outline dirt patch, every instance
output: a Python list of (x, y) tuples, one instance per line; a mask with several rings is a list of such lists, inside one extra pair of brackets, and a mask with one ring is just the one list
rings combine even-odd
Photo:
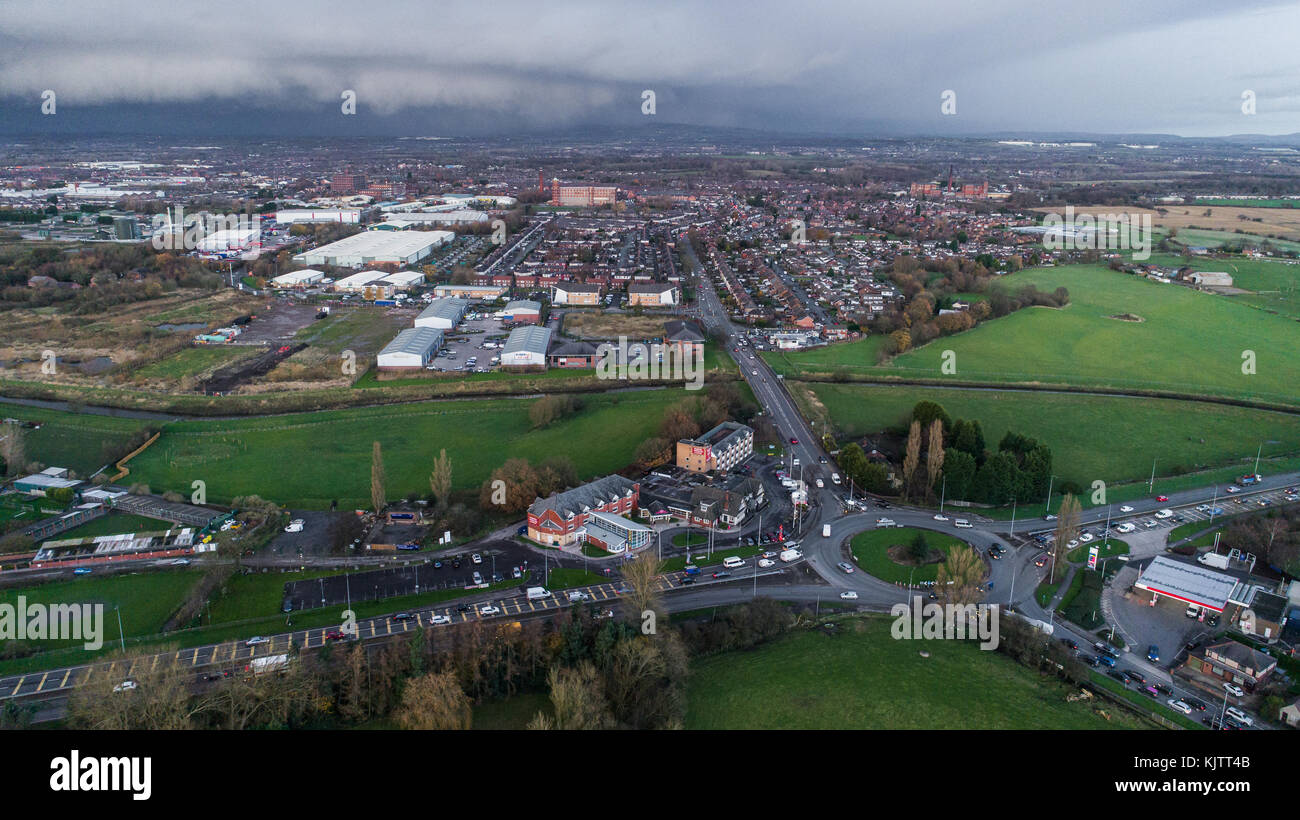
[(1138, 315), (1130, 313), (1123, 313), (1109, 316), (1108, 318), (1120, 321), (1138, 323), (1145, 322), (1144, 318)]
[(228, 393), (242, 382), (251, 380), (267, 373), (295, 352), (307, 346), (300, 344), (282, 346), (216, 371), (201, 387), (202, 392), (210, 395)]
[(916, 567), (940, 563), (945, 559), (944, 551), (930, 547), (925, 557), (922, 561), (917, 561), (911, 556), (910, 545), (902, 544), (891, 545), (887, 551), (889, 558), (896, 563), (908, 567)]

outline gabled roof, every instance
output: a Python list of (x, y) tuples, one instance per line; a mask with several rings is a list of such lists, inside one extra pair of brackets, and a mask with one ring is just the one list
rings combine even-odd
[(539, 515), (549, 510), (553, 510), (563, 518), (570, 513), (579, 514), (585, 509), (590, 509), (621, 498), (637, 486), (631, 480), (615, 474), (594, 480), (586, 484), (553, 495), (545, 499), (537, 498), (529, 508), (528, 512), (532, 515)]
[(665, 340), (679, 342), (704, 342), (706, 337), (702, 330), (693, 322), (682, 320), (670, 320), (665, 322)]

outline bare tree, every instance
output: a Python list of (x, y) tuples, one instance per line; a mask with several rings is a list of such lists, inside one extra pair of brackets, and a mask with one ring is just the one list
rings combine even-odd
[(916, 470), (919, 464), (921, 444), (921, 429), (920, 422), (914, 420), (910, 427), (903, 464), (903, 491), (904, 497), (908, 496), (912, 488)]
[(92, 667), (88, 678), (68, 700), (68, 723), (74, 728), (128, 730), (182, 730), (196, 728), (195, 718), (201, 707), (190, 693), (192, 674), (189, 667), (182, 665), (173, 654), (156, 656), (152, 653), (135, 652)]
[(464, 730), (470, 728), (472, 713), (471, 705), (453, 672), (427, 674), (408, 680), (403, 691), (401, 702), (395, 714), (396, 721), (401, 728), (421, 730)]
[(661, 613), (660, 582), (660, 563), (653, 549), (646, 549), (632, 561), (626, 563), (621, 571), (629, 590), (624, 596), (627, 604), (623, 609), (629, 619), (638, 620), (643, 612), (651, 611), (656, 613), (656, 620)]
[(372, 447), (371, 498), (376, 513), (380, 513), (386, 505), (386, 479), (380, 442), (375, 440)]
[(928, 492), (933, 492), (941, 474), (944, 460), (944, 450), (943, 427), (942, 421), (936, 418), (932, 422), (929, 429), (929, 437), (926, 461), (926, 467), (927, 473), (926, 477)]
[[(553, 667), (547, 675), (554, 712), (553, 727), (562, 730), (594, 730), (610, 728), (613, 722), (604, 693), (603, 679), (591, 661), (584, 661), (574, 668)], [(542, 724), (546, 722), (540, 713), (533, 723)]]
[(444, 447), (435, 460), (429, 479), (431, 492), (434, 496), (439, 509), (446, 509), (452, 485), (452, 469), (450, 460)]
[(945, 603), (963, 606), (977, 603), (983, 599), (983, 580), (986, 569), (974, 550), (964, 545), (959, 545), (951, 548), (944, 563), (937, 570), (936, 583), (937, 593)]
[(6, 475), (13, 477), (22, 473), (25, 463), (25, 431), (21, 424), (10, 421), (3, 424), (0, 428), (0, 457), (4, 459)]
[(1079, 525), (1080, 511), (1080, 504), (1074, 495), (1067, 493), (1062, 500), (1054, 533), (1051, 583), (1058, 583), (1059, 575), (1065, 571), (1069, 543), (1077, 538)]

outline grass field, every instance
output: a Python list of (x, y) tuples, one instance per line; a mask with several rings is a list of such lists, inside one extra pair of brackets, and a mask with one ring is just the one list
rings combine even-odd
[(620, 336), (625, 336), (632, 342), (663, 336), (665, 317), (654, 315), (637, 316), (630, 313), (605, 313), (592, 310), (569, 310), (564, 314), (562, 328), (565, 335), (588, 339), (616, 339)]
[(1053, 450), (1053, 469), (1059, 479), (1072, 480), (1087, 488), (1096, 479), (1112, 484), (1141, 480), (1143, 493), (1155, 460), (1157, 476), (1174, 475), (1208, 467), (1247, 467), (1262, 443), (1265, 457), (1300, 453), (1300, 416), (1219, 405), (1171, 400), (1079, 395), (1056, 393), (809, 383), (821, 407), (813, 407), (813, 416), (828, 414), (841, 438), (864, 436), (903, 424), (917, 401), (938, 401), (953, 418), (979, 419), (988, 447), (993, 450), (1007, 431), (1016, 431), (1044, 442)]
[(858, 534), (852, 540), (850, 548), (859, 569), (882, 580), (893, 583), (915, 583), (935, 580), (939, 563), (930, 563), (914, 567), (901, 564), (891, 560), (888, 551), (892, 546), (901, 545), (905, 548), (910, 544), (918, 532), (923, 532), (930, 548), (943, 550), (945, 556), (950, 549), (965, 542), (950, 535), (934, 531), (907, 527), (869, 530)]
[[(201, 575), (197, 570), (170, 570), (162, 572), (81, 578), (44, 584), (24, 589), (8, 589), (0, 592), (0, 603), (15, 606), (19, 595), (24, 596), (28, 604), (100, 604), (104, 605), (103, 640), (108, 649), (120, 640), (116, 607), (120, 607), (122, 630), (126, 637), (157, 634)], [(81, 641), (28, 641), (29, 645), (42, 649), (81, 646)]]
[[(1270, 234), (1293, 240), (1300, 239), (1300, 214), (1291, 209), (1275, 208), (1243, 207), (1199, 203), (1195, 205), (1163, 205), (1159, 210), (1114, 206), (1074, 206), (1075, 214), (1115, 214), (1120, 213), (1150, 216), (1153, 227), (1165, 230), (1172, 228), (1178, 229), (1178, 238), (1182, 239), (1184, 234), (1221, 233), (1238, 238), (1249, 238), (1254, 234), (1261, 239)], [(1187, 238), (1185, 244), (1203, 244)], [(1060, 209), (1037, 209), (1041, 211), (1051, 210), (1061, 213)], [(1236, 234), (1238, 228), (1250, 234)]]
[(53, 540), (61, 540), (141, 532), (163, 532), (176, 526), (167, 522), (127, 513), (112, 512), (73, 529), (55, 536)]
[[(995, 651), (980, 651), (974, 642), (893, 640), (888, 618), (843, 620), (837, 635), (808, 632), (796, 633), (750, 651), (721, 654), (692, 663), (686, 728), (693, 729), (1078, 729), (1138, 728), (1138, 721), (1113, 708), (1108, 722), (1086, 704), (1066, 702), (1070, 689), (1056, 681), (1043, 678)], [(921, 648), (931, 653), (927, 659), (919, 656)]]
[(326, 508), (336, 498), (344, 508), (369, 506), (371, 446), (376, 439), (382, 443), (390, 500), (412, 493), (427, 494), (430, 465), (441, 447), (448, 449), (455, 488), (476, 487), (509, 457), (526, 457), (535, 463), (557, 455), (569, 455), (583, 479), (614, 472), (630, 463), (637, 446), (657, 428), (665, 408), (685, 397), (682, 390), (651, 390), (639, 392), (585, 396), (583, 411), (540, 430), (532, 430), (527, 413), (533, 401), (511, 399), (432, 402), (245, 419), (184, 421), (166, 425), (162, 438), (132, 462), (132, 479), (148, 483), (154, 491), (173, 489), (187, 492), (194, 479), (206, 480), (209, 501), (223, 501), (252, 492), (298, 509)]
[[(1038, 268), (1003, 277), (1008, 288), (1030, 283), (1046, 291), (1065, 286), (1071, 294), (1071, 304), (1064, 309), (1028, 308), (955, 336), (944, 337), (878, 367), (874, 353), (878, 337), (802, 354), (763, 354), (780, 373), (831, 372), (838, 368), (879, 377), (928, 378), (997, 383), (1030, 383), (1134, 389), (1149, 389), (1246, 398), (1294, 405), (1300, 403), (1293, 388), (1300, 380), (1300, 361), (1288, 354), (1300, 340), (1300, 325), (1281, 316), (1261, 312), (1227, 298), (1114, 272), (1101, 266), (1077, 265), (1058, 268)], [(1243, 373), (1243, 351), (1254, 352), (1254, 374)], [(1142, 321), (1118, 321), (1111, 316), (1135, 313)], [(941, 364), (946, 360), (955, 363), (955, 373), (943, 374)]]
[(106, 464), (134, 433), (146, 426), (143, 420), (42, 409), (18, 404), (0, 402), (0, 415), (30, 421), (41, 422), (40, 429), (27, 429), (24, 433), (27, 459), (38, 461), (47, 465), (67, 467), (85, 477)]
[(186, 377), (206, 376), (213, 371), (238, 360), (262, 352), (260, 348), (244, 346), (204, 345), (185, 348), (172, 355), (142, 367), (135, 371), (135, 375), (145, 380), (156, 380), (177, 381)]

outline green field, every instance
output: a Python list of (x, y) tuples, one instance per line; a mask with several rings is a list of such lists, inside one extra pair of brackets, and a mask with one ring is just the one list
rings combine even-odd
[(897, 563), (889, 557), (888, 550), (895, 545), (908, 546), (918, 532), (923, 532), (930, 548), (942, 550), (945, 554), (955, 546), (963, 544), (961, 540), (945, 533), (908, 527), (868, 530), (853, 537), (850, 547), (855, 561), (860, 570), (887, 582), (904, 584), (935, 580), (939, 563), (931, 563), (915, 567)]
[[(876, 337), (803, 354), (763, 354), (780, 373), (830, 372), (839, 367), (862, 375), (994, 383), (1026, 383), (1105, 387), (1115, 389), (1152, 389), (1253, 399), (1294, 405), (1300, 403), (1293, 386), (1300, 382), (1300, 361), (1289, 353), (1300, 339), (1300, 325), (1283, 317), (1261, 312), (1227, 298), (1174, 285), (1160, 284), (1092, 265), (1029, 269), (1002, 279), (1010, 289), (1028, 283), (1048, 292), (1064, 285), (1070, 292), (1071, 304), (1063, 309), (1027, 308), (964, 333), (943, 338), (899, 356), (885, 366), (875, 364)], [(1255, 353), (1254, 374), (1243, 374), (1243, 350)], [(947, 350), (956, 373), (945, 374), (940, 370)], [(1123, 321), (1110, 317), (1127, 314), (1141, 317), (1142, 321)]]
[(0, 402), (0, 416), (41, 423), (41, 428), (24, 430), (26, 456), (29, 461), (38, 461), (48, 466), (66, 467), (83, 476), (87, 476), (106, 464), (125, 445), (132, 435), (147, 425), (143, 420), (36, 408), (12, 403)]
[[(1155, 461), (1157, 477), (1181, 474), (1212, 467), (1229, 467), (1242, 471), (1251, 465), (1261, 443), (1264, 457), (1300, 455), (1300, 416), (1197, 402), (1043, 392), (809, 383), (841, 438), (860, 437), (903, 425), (916, 402), (928, 400), (940, 403), (952, 418), (979, 419), (989, 449), (994, 449), (1007, 431), (1014, 431), (1045, 442), (1053, 451), (1053, 473), (1088, 488), (1095, 479), (1112, 484), (1140, 480), (1143, 494)], [(1202, 478), (1191, 486), (1210, 483)]]
[(144, 366), (134, 371), (134, 375), (144, 379), (178, 380), (188, 376), (197, 376), (206, 375), (219, 368), (238, 360), (261, 352), (260, 348), (244, 346), (203, 345), (183, 349), (170, 356)]
[(532, 400), (510, 399), (430, 402), (258, 418), (184, 421), (166, 425), (162, 438), (132, 462), (132, 480), (147, 482), (155, 492), (172, 489), (189, 493), (192, 480), (205, 480), (209, 500), (219, 502), (252, 492), (297, 509), (327, 508), (334, 498), (344, 507), (369, 507), (370, 468), (372, 441), (382, 442), (390, 500), (412, 493), (427, 494), (430, 467), (440, 448), (448, 449), (455, 488), (476, 487), (509, 457), (525, 457), (536, 463), (561, 454), (570, 457), (582, 479), (607, 474), (627, 466), (639, 444), (658, 427), (665, 408), (685, 397), (682, 390), (651, 390), (637, 392), (586, 396), (583, 411), (540, 430), (532, 430), (528, 415)]
[[(1079, 729), (1137, 728), (1137, 720), (1112, 707), (1110, 722), (1095, 714), (1088, 704), (1067, 702), (1068, 686), (1041, 677), (995, 651), (981, 651), (974, 642), (893, 640), (888, 618), (843, 620), (836, 635), (802, 631), (749, 651), (720, 654), (692, 663), (686, 728), (693, 729)], [(919, 657), (921, 648), (931, 653), (929, 658)]]
[(142, 532), (164, 532), (177, 526), (168, 522), (128, 513), (112, 512), (106, 515), (60, 534), (49, 540), (60, 540), (86, 538), (104, 535), (113, 535)]
[[(127, 638), (157, 634), (201, 575), (196, 570), (170, 570), (161, 572), (80, 578), (44, 584), (23, 589), (8, 589), (0, 592), (0, 604), (15, 605), (19, 594), (30, 604), (99, 604), (104, 605), (103, 624), (103, 642), (107, 649), (120, 640), (116, 607), (120, 607), (122, 631)], [(29, 645), (42, 649), (81, 646), (80, 641), (28, 641)]]

